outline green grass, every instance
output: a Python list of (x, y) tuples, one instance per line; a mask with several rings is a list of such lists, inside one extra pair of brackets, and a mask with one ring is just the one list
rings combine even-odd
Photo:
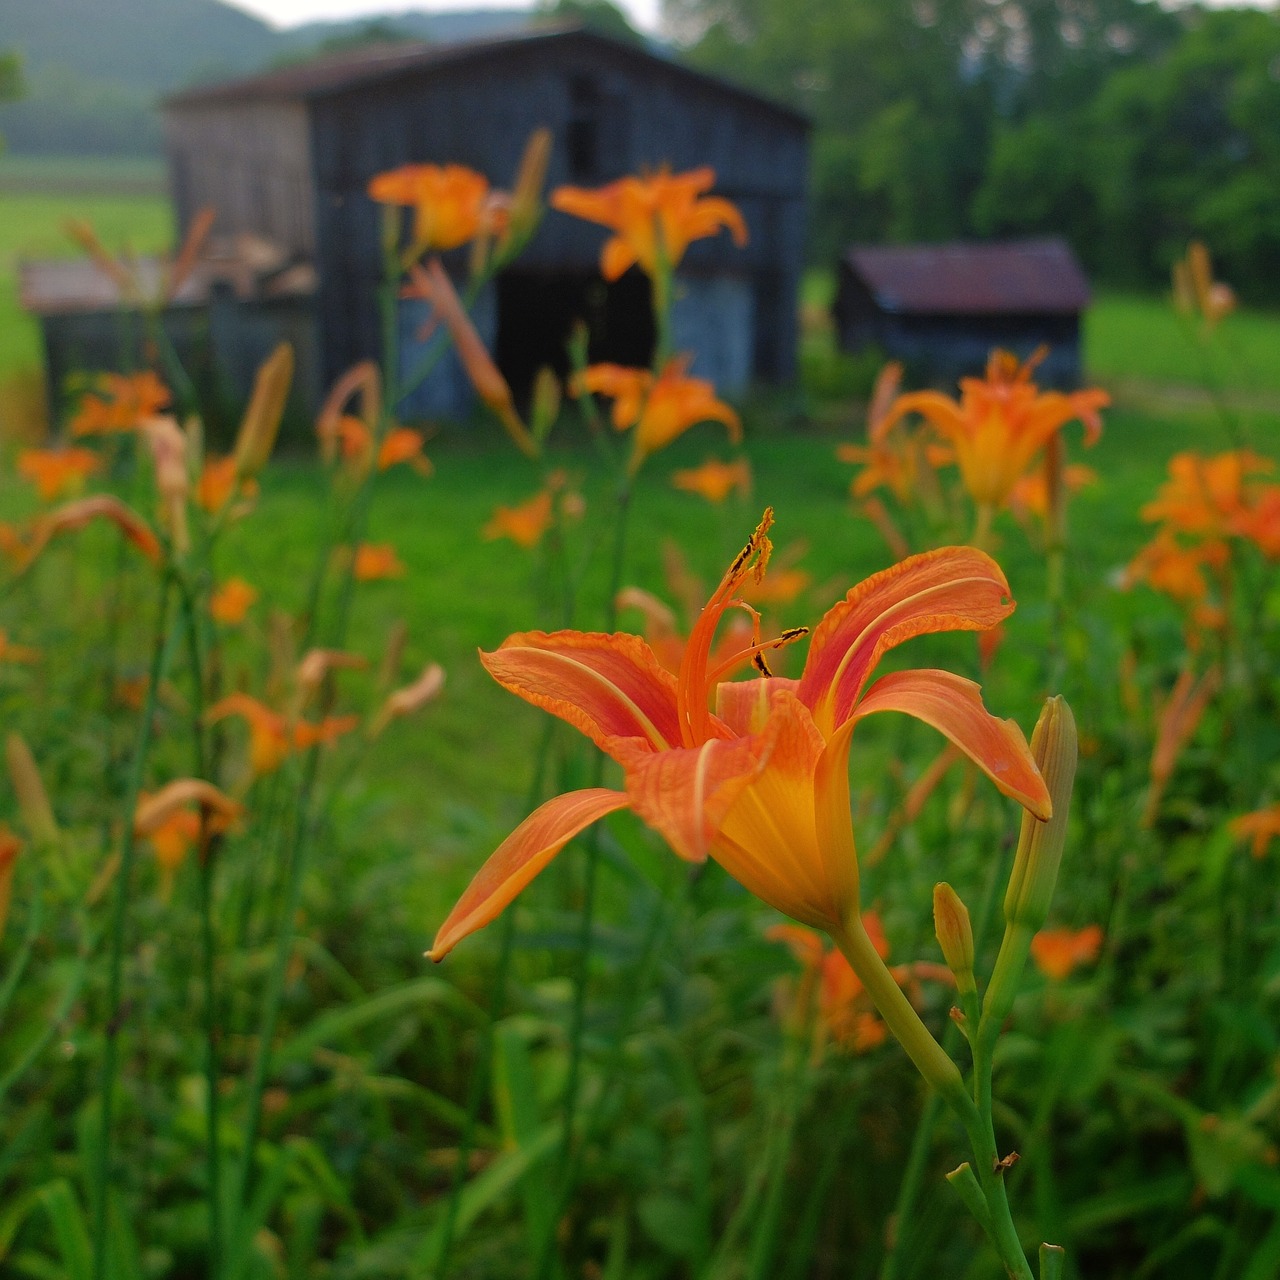
[(70, 218), (83, 218), (90, 222), (109, 251), (118, 252), (126, 248), (138, 253), (154, 253), (171, 245), (173, 234), (172, 214), (167, 201), (158, 195), (83, 195), (0, 191), (0, 381), (17, 371), (37, 368), (42, 360), (38, 325), (19, 305), (17, 272), (21, 258), (74, 257), (82, 252), (66, 235), (62, 225)]
[(0, 193), (25, 192), (71, 194), (135, 194), (162, 195), (165, 190), (165, 165), (159, 157), (74, 156), (20, 155), (6, 152), (0, 154)]

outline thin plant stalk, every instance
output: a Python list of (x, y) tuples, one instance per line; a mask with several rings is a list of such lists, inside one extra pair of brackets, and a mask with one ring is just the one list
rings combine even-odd
[(100, 1104), (98, 1159), (93, 1175), (94, 1197), (92, 1280), (105, 1280), (107, 1259), (107, 1206), (111, 1159), (114, 1098), (118, 1068), (118, 1042), (123, 1016), (121, 997), (125, 927), (135, 850), (134, 817), (150, 744), (158, 690), (169, 652), (169, 616), (172, 587), (172, 574), (166, 570), (162, 580), (153, 640), (150, 670), (142, 714), (124, 798), (120, 861), (116, 874), (116, 889), (109, 931), (107, 968), (108, 979), (104, 1052), (99, 1082)]

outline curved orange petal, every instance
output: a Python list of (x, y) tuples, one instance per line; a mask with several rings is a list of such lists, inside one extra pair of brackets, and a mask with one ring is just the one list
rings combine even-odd
[(893, 673), (880, 678), (865, 694), (853, 715), (852, 721), (880, 711), (901, 711), (934, 727), (970, 757), (991, 779), (1002, 793), (1016, 800), (1042, 820), (1047, 820), (1053, 810), (1048, 790), (1032, 756), (1024, 734), (1015, 721), (995, 717), (984, 708), (979, 684), (943, 670), (923, 669)]
[(620, 278), (638, 260), (635, 250), (628, 241), (616, 235), (608, 240), (601, 251), (600, 266), (601, 275), (608, 282), (612, 282)]
[(879, 443), (896, 423), (910, 413), (916, 413), (924, 417), (936, 428), (949, 438), (964, 437), (969, 433), (969, 420), (956, 402), (939, 392), (925, 391), (901, 395), (878, 422), (874, 423), (869, 431), (869, 440), (873, 443)]
[(627, 795), (603, 787), (564, 794), (547, 801), (516, 828), (482, 866), (441, 927), (427, 956), (438, 963), (462, 939), (494, 920), (572, 838), (599, 819), (628, 805)]
[[(625, 766), (628, 800), (633, 811), (666, 839), (675, 853), (689, 861), (704, 861), (732, 805), (759, 771), (770, 744), (762, 735), (754, 738), (713, 739), (698, 746), (651, 752), (633, 740), (613, 743), (612, 754)], [(730, 873), (738, 877), (734, 867), (726, 866)]]
[(845, 599), (829, 610), (815, 631), (800, 685), (800, 698), (811, 710), (826, 737), (847, 720), (872, 669), (884, 651), (916, 635), (953, 630), (987, 630), (1006, 618), (1014, 609), (1006, 578), (994, 559), (972, 547), (945, 547), (912, 557), (865, 580), (850, 590)]
[(494, 678), (507, 689), (573, 725), (614, 758), (616, 739), (643, 738), (646, 751), (660, 750), (682, 742), (676, 708), (676, 679), (659, 662), (645, 641), (632, 635), (568, 632), (529, 632), (512, 635), (495, 652), (480, 654), (482, 663)]

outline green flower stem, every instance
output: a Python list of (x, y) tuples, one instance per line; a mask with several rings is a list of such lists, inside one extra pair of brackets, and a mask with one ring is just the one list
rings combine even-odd
[(107, 1206), (112, 1148), (112, 1125), (119, 1050), (118, 1041), (123, 1019), (122, 984), (125, 926), (135, 851), (134, 818), (150, 745), (158, 688), (169, 658), (170, 638), (169, 615), (173, 584), (170, 571), (164, 571), (154, 631), (148, 685), (124, 797), (120, 860), (116, 875), (116, 889), (109, 930), (108, 957), (108, 980), (104, 1052), (99, 1080), (100, 1108), (98, 1158), (92, 1181), (95, 1193), (93, 1232), (93, 1280), (105, 1280), (107, 1260)]

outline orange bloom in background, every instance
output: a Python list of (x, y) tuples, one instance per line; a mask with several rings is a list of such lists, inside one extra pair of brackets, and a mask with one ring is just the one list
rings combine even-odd
[(664, 447), (693, 426), (704, 421), (718, 421), (727, 426), (731, 440), (738, 442), (741, 437), (740, 421), (735, 411), (716, 398), (713, 384), (707, 380), (685, 376), (689, 356), (673, 358), (656, 378), (648, 371), (611, 364), (589, 366), (575, 382), (576, 393), (597, 393), (613, 399), (612, 422), (618, 432), (635, 428), (630, 470), (634, 473), (650, 454)]
[(209, 515), (218, 515), (235, 496), (248, 499), (256, 496), (258, 489), (257, 481), (250, 477), (239, 477), (237, 467), (237, 461), (234, 455), (218, 458), (206, 457), (194, 490), (195, 501)]
[(35, 486), (41, 501), (50, 502), (74, 495), (82, 490), (86, 478), (101, 468), (101, 459), (90, 450), (79, 448), (68, 448), (59, 450), (23, 449), (17, 457), (17, 471)]
[(432, 465), (423, 452), (425, 441), (422, 432), (408, 428), (396, 427), (388, 431), (379, 446), (377, 464), (378, 470), (386, 470), (395, 465), (407, 463), (424, 476), (432, 473)]
[(1032, 939), (1030, 948), (1033, 961), (1044, 975), (1054, 981), (1064, 980), (1078, 967), (1095, 963), (1100, 952), (1103, 938), (1102, 928), (1094, 923), (1076, 931), (1066, 928), (1046, 929), (1036, 933)]
[(39, 661), (41, 655), (40, 650), (27, 646), (12, 643), (5, 631), (0, 630), (0, 663), (31, 664)]
[[(680, 629), (674, 611), (651, 593), (635, 587), (628, 587), (619, 592), (616, 601), (617, 611), (636, 610), (643, 616), (643, 637), (662, 667), (674, 675), (679, 673), (689, 639)], [(726, 623), (708, 660), (711, 667), (718, 667), (756, 640), (755, 615), (753, 611), (750, 618), (744, 613), (737, 614)]]
[(133, 430), (168, 406), (171, 400), (170, 391), (154, 372), (147, 370), (133, 375), (106, 373), (97, 380), (102, 392), (86, 394), (70, 423), (71, 435), (80, 436)]
[(0, 822), (0, 940), (3, 937), (11, 904), (13, 878), (17, 860), (23, 849), (23, 843), (4, 822)]
[[(1020, 476), (1010, 496), (1010, 505), (1014, 512), (1021, 517), (1033, 516), (1043, 521), (1047, 519), (1049, 508), (1049, 495), (1047, 479), (1044, 469), (1038, 469)], [(1063, 469), (1062, 478), (1065, 492), (1072, 494), (1097, 481), (1097, 473), (1092, 468), (1079, 464), (1069, 464)]]
[(1250, 840), (1252, 856), (1259, 859), (1264, 856), (1272, 840), (1280, 838), (1280, 804), (1275, 804), (1268, 808), (1252, 812), (1233, 819), (1228, 825), (1230, 832), (1238, 838)]
[(709, 460), (697, 468), (678, 470), (672, 478), (673, 486), (680, 490), (698, 494), (713, 504), (722, 503), (732, 491), (744, 498), (750, 495), (752, 476), (749, 462), (743, 457), (730, 463), (725, 463), (715, 459)]
[(1188, 547), (1179, 542), (1169, 530), (1165, 529), (1139, 551), (1126, 569), (1123, 580), (1126, 586), (1142, 582), (1184, 604), (1196, 604), (1207, 599), (1209, 586), (1204, 572), (1205, 568), (1221, 569), (1229, 559), (1229, 548), (1221, 541), (1206, 542), (1194, 547)]
[(356, 551), (353, 566), (354, 577), (359, 581), (373, 581), (404, 576), (407, 571), (392, 544), (366, 544), (359, 545)]
[(481, 233), (501, 230), (506, 216), (502, 201), (491, 192), (488, 180), (476, 171), (461, 165), (408, 164), (375, 176), (368, 185), (368, 194), (375, 202), (409, 207), (414, 210), (413, 248), (419, 254), (430, 249), (445, 251), (461, 246)]
[(444, 669), (437, 663), (430, 663), (413, 683), (396, 690), (389, 695), (368, 728), (368, 737), (373, 738), (379, 736), (392, 720), (413, 714), (438, 696), (444, 687), (445, 679)]
[(1176, 309), (1187, 315), (1199, 314), (1207, 334), (1236, 307), (1236, 299), (1233, 290), (1224, 283), (1214, 280), (1210, 255), (1205, 245), (1199, 241), (1191, 241), (1184, 258), (1174, 262), (1172, 270), (1173, 293)]
[(487, 540), (508, 538), (527, 550), (537, 546), (554, 521), (552, 492), (548, 489), (543, 490), (524, 502), (514, 507), (498, 506), (482, 532)]
[(610, 228), (616, 233), (603, 247), (599, 268), (606, 281), (616, 280), (636, 263), (653, 278), (662, 266), (674, 271), (692, 241), (714, 235), (723, 228), (728, 229), (739, 248), (748, 242), (747, 227), (737, 208), (726, 199), (706, 196), (715, 183), (715, 171), (705, 166), (678, 175), (665, 168), (644, 177), (628, 176), (595, 190), (564, 186), (552, 193), (550, 204), (555, 209)]
[(224, 625), (238, 625), (243, 622), (249, 609), (259, 599), (259, 592), (242, 578), (236, 577), (227, 581), (211, 594), (209, 605), (210, 614), (215, 620)]
[(1250, 478), (1273, 470), (1273, 462), (1249, 450), (1237, 450), (1209, 456), (1184, 451), (1171, 458), (1168, 465), (1169, 478), (1158, 491), (1156, 498), (1141, 509), (1143, 520), (1164, 522), (1181, 533), (1208, 538), (1222, 537), (1230, 533), (1251, 507)]
[(1156, 739), (1150, 764), (1151, 784), (1143, 820), (1143, 827), (1152, 827), (1158, 814), (1159, 805), (1179, 757), (1193, 736), (1212, 698), (1218, 690), (1221, 674), (1217, 666), (1212, 666), (1197, 680), (1189, 666), (1181, 672), (1161, 710), (1158, 721)]
[(162, 896), (167, 899), (174, 874), (193, 844), (229, 830), (243, 815), (244, 807), (204, 780), (187, 778), (171, 782), (155, 793), (141, 792), (135, 812), (134, 823), (135, 835), (148, 840), (161, 867), (162, 877)]
[(984, 379), (965, 378), (960, 381), (961, 397), (959, 402), (933, 390), (899, 395), (890, 412), (873, 428), (872, 444), (882, 441), (891, 427), (909, 413), (919, 414), (952, 446), (964, 485), (977, 504), (995, 509), (1005, 505), (1018, 479), (1051, 437), (1069, 422), (1078, 419), (1084, 424), (1086, 445), (1094, 442), (1102, 430), (1098, 411), (1110, 403), (1109, 394), (1097, 388), (1070, 393), (1040, 392), (1030, 378), (1041, 353), (1021, 364), (1010, 352), (996, 350), (991, 354)]
[(977, 684), (941, 670), (898, 671), (868, 683), (883, 653), (912, 636), (952, 630), (984, 630), (1003, 620), (1013, 609), (1007, 582), (995, 562), (974, 548), (945, 548), (915, 557), (861, 582), (828, 612), (815, 631), (801, 678), (720, 683), (744, 666), (764, 664), (764, 654), (805, 635), (803, 628), (751, 643), (715, 666), (710, 658), (719, 624), (749, 577), (763, 578), (771, 551), (769, 510), (699, 615), (675, 676), (639, 636), (566, 631), (517, 633), (481, 660), (500, 685), (578, 728), (624, 768), (625, 790), (594, 788), (554, 797), (526, 819), (484, 865), (444, 923), (429, 955), (438, 961), (463, 938), (493, 920), (568, 842), (594, 821), (625, 807), (663, 835), (678, 855), (693, 862), (712, 856), (746, 888), (786, 915), (817, 928), (840, 930), (859, 911), (858, 865), (851, 826), (847, 757), (853, 728), (865, 716), (894, 709), (926, 721), (958, 745), (1006, 793), (1043, 818), (1051, 811), (1050, 797), (1019, 727), (987, 713)]
[(357, 716), (329, 717), (317, 723), (298, 720), (291, 723), (285, 716), (244, 692), (230, 694), (207, 710), (206, 717), (211, 724), (232, 716), (244, 719), (249, 726), (249, 763), (254, 776), (261, 776), (276, 771), (293, 750), (301, 750), (318, 745), (330, 745), (340, 736), (357, 728), (359, 721)]
[(1280, 485), (1271, 484), (1263, 487), (1257, 492), (1252, 503), (1235, 517), (1232, 526), (1232, 532), (1255, 543), (1264, 556), (1271, 560), (1280, 559)]
[(160, 542), (146, 521), (136, 512), (113, 495), (100, 494), (71, 502), (43, 516), (36, 522), (17, 568), (22, 572), (40, 555), (51, 540), (62, 533), (78, 531), (95, 520), (102, 519), (116, 525), (128, 541), (157, 566), (163, 560)]

